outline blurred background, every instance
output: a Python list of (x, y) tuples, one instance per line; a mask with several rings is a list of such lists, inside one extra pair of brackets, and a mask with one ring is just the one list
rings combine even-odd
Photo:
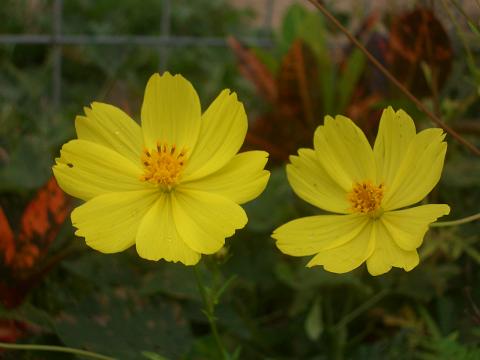
[[(138, 121), (145, 83), (153, 72), (181, 73), (195, 85), (204, 109), (224, 87), (236, 91), (246, 108), (250, 124), (244, 149), (264, 149), (270, 153), (271, 181), (262, 196), (246, 206), (250, 221), (245, 230), (238, 232), (217, 255), (205, 257), (201, 267), (212, 291), (223, 290), (216, 310), (220, 332), (229, 351), (242, 359), (480, 359), (480, 240), (478, 223), (430, 230), (420, 251), (421, 264), (409, 273), (396, 269), (381, 277), (370, 277), (363, 266), (343, 276), (329, 273), (320, 268), (305, 269), (308, 259), (286, 257), (277, 250), (270, 236), (272, 230), (290, 219), (320, 213), (291, 193), (284, 170), (288, 156), (301, 147), (312, 147), (313, 132), (326, 114), (351, 116), (373, 142), (383, 107), (405, 108), (420, 129), (434, 125), (397, 89), (327, 20), (307, 1), (273, 0), (1, 0), (0, 9), (0, 341), (77, 347), (122, 359), (213, 359), (218, 358), (191, 269), (178, 264), (140, 260), (133, 249), (120, 254), (104, 255), (87, 248), (83, 240), (75, 237), (68, 214), (77, 202), (63, 193), (52, 178), (51, 168), (62, 144), (75, 137), (73, 120), (94, 100), (118, 106)], [(480, 147), (480, 41), (478, 0), (332, 1), (322, 2), (403, 85), (452, 128)], [(480, 160), (447, 135), (449, 146), (443, 178), (427, 201), (450, 204), (452, 220), (480, 211)], [(75, 359), (70, 354), (0, 351), (0, 359)]]

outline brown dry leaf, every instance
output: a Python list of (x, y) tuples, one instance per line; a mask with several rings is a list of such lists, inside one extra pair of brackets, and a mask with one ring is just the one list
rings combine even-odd
[[(391, 68), (396, 78), (403, 82), (417, 97), (432, 96), (432, 86), (436, 86), (437, 90), (442, 88), (451, 70), (453, 56), (450, 40), (443, 26), (430, 9), (424, 8), (418, 8), (414, 10), (400, 15), (393, 20), (390, 32), (388, 59)], [(431, 83), (427, 79), (422, 64), (428, 65), (431, 73)]]

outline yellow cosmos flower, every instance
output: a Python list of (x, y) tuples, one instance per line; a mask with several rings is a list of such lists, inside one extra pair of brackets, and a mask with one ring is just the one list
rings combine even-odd
[(77, 228), (76, 235), (84, 237), (88, 246), (105, 253), (120, 252), (135, 244), (138, 254), (143, 258), (153, 260), (162, 259), (192, 265), (199, 261), (201, 254), (211, 254), (223, 247), (226, 238), (247, 224), (247, 217), (240, 204), (253, 199), (264, 190), (270, 174), (264, 168), (269, 154), (262, 151), (251, 151), (237, 154), (244, 140), (247, 129), (247, 118), (243, 106), (229, 90), (222, 91), (205, 112), (201, 113), (199, 98), (191, 83), (181, 76), (153, 74), (148, 82), (141, 111), (141, 127), (126, 114), (116, 107), (101, 103), (95, 103), (85, 110), (85, 116), (77, 116), (75, 123), (78, 138), (64, 145), (53, 169), (56, 178), (62, 189), (71, 195), (87, 201), (71, 213), (72, 224)]
[(419, 264), (419, 259), (417, 251), (430, 224), (439, 217), (449, 213), (450, 207), (444, 204), (434, 204), (405, 208), (422, 200), (439, 181), (447, 147), (442, 129), (430, 128), (417, 133), (412, 119), (402, 110), (395, 112), (390, 106), (382, 114), (377, 137), (373, 149), (363, 133), (350, 119), (342, 116), (326, 117), (324, 126), (317, 127), (314, 137), (314, 149), (299, 149), (299, 156), (290, 156), (291, 164), (287, 165), (288, 180), (297, 195), (317, 207), (338, 214), (313, 216), (294, 220), (276, 229), (273, 234), (278, 248), (286, 254), (297, 256), (315, 255), (306, 266), (324, 265), (325, 270), (337, 273), (349, 272), (366, 262), (369, 273), (375, 275), (386, 273), (394, 266), (409, 271)]

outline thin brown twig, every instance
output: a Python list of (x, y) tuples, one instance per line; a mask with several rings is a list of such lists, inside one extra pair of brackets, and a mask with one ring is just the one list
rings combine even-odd
[(417, 98), (394, 76), (359, 42), (353, 34), (338, 21), (334, 15), (330, 13), (322, 3), (318, 0), (307, 0), (315, 7), (337, 27), (340, 31), (344, 33), (351, 42), (361, 51), (362, 51), (371, 63), (405, 95), (409, 99), (416, 105), (419, 110), (423, 112), (437, 125), (448, 133), (461, 144), (468, 148), (473, 153), (478, 156), (480, 156), (480, 150), (475, 145), (471, 143), (446, 124), (437, 116), (434, 113), (427, 109), (425, 105)]

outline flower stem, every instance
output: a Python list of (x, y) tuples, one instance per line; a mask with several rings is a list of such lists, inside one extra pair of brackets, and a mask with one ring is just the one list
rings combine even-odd
[(463, 218), (457, 220), (441, 222), (432, 223), (429, 227), (444, 227), (461, 225), (467, 223), (477, 220), (480, 220), (480, 213), (474, 215)]
[(344, 316), (334, 327), (335, 331), (344, 327), (363, 313), (368, 310), (387, 295), (388, 295), (389, 291), (383, 288), (382, 290), (366, 301), (351, 312)]
[(228, 354), (224, 347), (218, 332), (215, 315), (214, 314), (215, 305), (215, 301), (207, 291), (199, 271), (198, 266), (194, 266), (195, 276), (197, 283), (205, 308), (203, 312), (207, 318), (210, 326), (211, 331), (213, 335), (219, 351), (221, 355), (221, 358), (225, 359), (229, 358)]
[(59, 346), (47, 345), (23, 344), (13, 344), (0, 342), (0, 348), (15, 350), (23, 350), (44, 351), (57, 352), (70, 353), (75, 355), (94, 359), (105, 360), (115, 360), (114, 358), (96, 353), (79, 349), (72, 348)]

